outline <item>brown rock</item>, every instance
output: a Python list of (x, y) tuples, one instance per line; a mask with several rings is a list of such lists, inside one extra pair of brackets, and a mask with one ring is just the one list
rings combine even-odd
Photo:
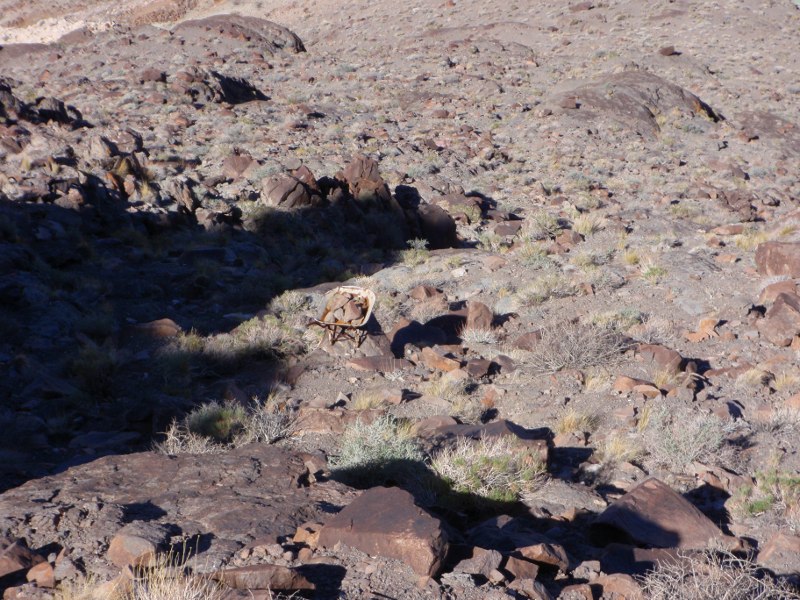
[(38, 587), (47, 588), (55, 588), (55, 577), (53, 567), (47, 562), (42, 562), (29, 569), (26, 575), (27, 582), (34, 582)]
[(235, 180), (243, 176), (250, 169), (258, 163), (247, 153), (240, 153), (235, 151), (223, 161), (222, 170), (223, 168), (223, 174), (226, 178)]
[(594, 600), (594, 596), (591, 585), (584, 583), (579, 583), (566, 586), (562, 589), (558, 597), (558, 600)]
[(615, 598), (617, 600), (644, 600), (644, 594), (641, 587), (634, 578), (629, 575), (620, 573), (605, 575), (601, 575), (593, 581), (593, 584), (602, 586), (603, 597)]
[(466, 327), (470, 329), (477, 329), (488, 330), (492, 328), (494, 317), (493, 313), (489, 307), (481, 302), (473, 301), (468, 303)]
[(433, 370), (438, 370), (448, 372), (460, 368), (461, 364), (458, 360), (445, 356), (445, 353), (433, 347), (424, 347), (421, 351), (421, 358), (424, 365)]
[(778, 346), (790, 346), (795, 336), (800, 335), (800, 296), (793, 294), (781, 293), (776, 298), (773, 304), (767, 312), (764, 318), (758, 321), (757, 326), (760, 333), (769, 341)]
[(552, 543), (540, 543), (518, 548), (517, 551), (521, 556), (530, 561), (543, 565), (556, 567), (563, 572), (567, 572), (569, 568), (569, 559), (565, 550), (562, 546)]
[(666, 46), (659, 49), (658, 53), (663, 56), (672, 56), (676, 54), (676, 52), (674, 46), (669, 45), (671, 46)]
[(786, 280), (773, 283), (766, 286), (761, 292), (758, 299), (758, 303), (764, 305), (769, 305), (773, 303), (779, 294), (786, 293), (792, 295), (797, 295), (797, 284), (792, 280)]
[(213, 578), (235, 589), (248, 590), (268, 590), (280, 592), (290, 592), (315, 589), (315, 585), (303, 576), (298, 569), (283, 566), (267, 564), (258, 564), (243, 567), (227, 569), (215, 573)]
[(583, 236), (577, 232), (570, 230), (566, 230), (555, 238), (556, 243), (566, 248), (571, 248), (583, 241)]
[(653, 385), (647, 381), (626, 376), (618, 376), (613, 385), (613, 390), (620, 393), (627, 393), (633, 391), (637, 386), (646, 385)]
[(539, 571), (539, 567), (536, 563), (512, 555), (507, 557), (504, 569), (513, 576), (514, 579), (524, 578), (531, 579), (535, 579), (537, 576)]
[(523, 578), (514, 580), (507, 588), (531, 600), (553, 600), (553, 596), (549, 592), (542, 583), (533, 579)]
[(444, 294), (441, 290), (429, 285), (418, 285), (409, 292), (409, 296), (414, 299), (419, 301), (426, 300), (443, 298)]
[(655, 344), (639, 344), (636, 349), (636, 355), (638, 359), (646, 363), (650, 363), (658, 370), (674, 374), (680, 372), (684, 361), (682, 356), (676, 351), (661, 345)]
[(542, 337), (541, 332), (537, 330), (537, 331), (528, 332), (521, 335), (514, 341), (513, 346), (520, 349), (531, 351), (538, 345)]
[(168, 542), (169, 534), (165, 527), (152, 523), (138, 521), (129, 524), (118, 531), (111, 541), (107, 553), (108, 560), (119, 567), (147, 565), (153, 559), (160, 548)]
[(492, 365), (490, 360), (480, 358), (476, 358), (468, 361), (465, 368), (467, 372), (472, 378), (479, 379), (488, 375)]
[(411, 494), (398, 488), (376, 487), (368, 490), (326, 522), (320, 534), (319, 545), (330, 548), (340, 543), (356, 548), (368, 554), (377, 555), (398, 559), (407, 563), (417, 574), (431, 576), (437, 573), (447, 552), (448, 546), (447, 538), (440, 521), (415, 505)]
[(181, 328), (172, 319), (164, 318), (149, 322), (138, 324), (134, 326), (135, 330), (148, 336), (154, 338), (162, 338), (175, 337), (181, 332)]
[(298, 527), (294, 536), (293, 537), (293, 542), (297, 544), (304, 544), (313, 549), (318, 547), (319, 535), (322, 528), (322, 524), (314, 522), (307, 522)]
[(717, 544), (729, 547), (735, 546), (735, 539), (725, 535), (699, 510), (665, 484), (651, 477), (614, 502), (597, 518), (592, 526), (598, 540), (617, 540), (621, 537), (635, 544), (658, 548), (704, 549), (711, 544)]
[(494, 570), (498, 569), (503, 559), (502, 555), (497, 550), (488, 550), (478, 547), (473, 547), (472, 556), (459, 562), (454, 569), (454, 572), (476, 575), (480, 575), (488, 579)]
[(29, 569), (34, 566), (44, 561), (44, 558), (30, 550), (24, 540), (20, 539), (13, 540), (9, 539), (0, 539), (0, 577), (20, 571)]
[(755, 259), (756, 265), (759, 273), (768, 276), (784, 275), (795, 278), (800, 277), (800, 242), (778, 242), (770, 241), (759, 245), (756, 250)]
[(778, 574), (800, 573), (800, 537), (781, 532), (774, 534), (760, 551), (757, 558), (757, 563), (769, 569)]

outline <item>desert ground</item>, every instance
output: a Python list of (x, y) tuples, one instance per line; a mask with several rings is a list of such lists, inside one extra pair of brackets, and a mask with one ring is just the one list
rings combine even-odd
[(640, 1), (358, 0), (0, 0), (0, 589), (4, 600), (216, 600), (284, 598), (355, 599), (800, 599), (800, 7), (793, 0)]

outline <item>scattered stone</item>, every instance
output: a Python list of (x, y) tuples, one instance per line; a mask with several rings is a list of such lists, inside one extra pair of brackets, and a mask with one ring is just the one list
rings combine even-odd
[(455, 567), (453, 572), (462, 573), (466, 573), (474, 575), (479, 575), (489, 579), (493, 571), (499, 569), (503, 559), (502, 555), (497, 550), (488, 550), (478, 547), (474, 547), (470, 558), (460, 561)]
[(491, 330), (494, 319), (493, 311), (487, 306), (480, 302), (472, 301), (468, 303), (468, 308), (466, 326), (468, 329), (487, 330)]
[(43, 562), (44, 558), (30, 550), (24, 540), (20, 539), (0, 539), (0, 577), (20, 571), (29, 569), (35, 565)]
[(129, 566), (135, 567), (144, 566), (149, 566), (159, 550), (165, 547), (169, 539), (169, 531), (164, 526), (152, 523), (138, 521), (127, 525), (117, 532), (112, 539), (107, 552), (107, 557), (110, 562), (121, 568)]

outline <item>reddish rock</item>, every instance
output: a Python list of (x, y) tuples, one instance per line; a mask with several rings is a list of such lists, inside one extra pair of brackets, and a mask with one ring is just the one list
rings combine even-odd
[(134, 329), (138, 332), (157, 339), (164, 338), (175, 337), (181, 332), (181, 328), (172, 319), (164, 318), (149, 322), (135, 325)]
[(406, 563), (419, 575), (432, 576), (438, 572), (448, 549), (447, 537), (440, 521), (415, 505), (412, 495), (398, 488), (376, 487), (368, 490), (326, 522), (320, 534), (319, 544), (330, 549), (339, 543), (356, 548), (368, 554), (398, 559)]
[(595, 521), (592, 527), (598, 541), (619, 541), (621, 537), (639, 545), (660, 548), (703, 549), (712, 544), (729, 547), (736, 546), (736, 540), (725, 535), (699, 510), (668, 486), (654, 477), (643, 482), (610, 505)]
[(644, 600), (644, 594), (642, 589), (636, 579), (629, 575), (620, 573), (605, 575), (600, 575), (592, 584), (601, 586), (603, 597), (613, 598), (617, 600)]
[(763, 547), (759, 552), (757, 559), (758, 564), (762, 565), (777, 574), (781, 574), (800, 573), (800, 537), (780, 532), (774, 535)]
[(494, 317), (492, 310), (486, 305), (480, 302), (474, 301), (470, 301), (468, 304), (466, 327), (470, 329), (475, 329), (488, 330), (492, 328)]
[(780, 294), (785, 293), (792, 295), (797, 295), (797, 284), (792, 280), (786, 280), (773, 283), (766, 286), (761, 292), (758, 299), (758, 303), (764, 305), (769, 305), (773, 303)]
[(323, 525), (315, 522), (307, 522), (298, 527), (293, 538), (293, 542), (296, 544), (304, 544), (313, 549), (318, 546), (319, 539), (319, 535)]
[(759, 245), (756, 250), (755, 259), (756, 265), (759, 273), (763, 275), (770, 276), (784, 275), (795, 278), (800, 277), (800, 242), (778, 242), (770, 241)]
[(421, 351), (421, 358), (424, 365), (433, 370), (438, 370), (448, 372), (460, 368), (461, 364), (459, 361), (446, 356), (444, 352), (435, 348), (425, 347)]
[(639, 344), (636, 349), (636, 355), (638, 359), (646, 363), (652, 364), (658, 371), (664, 371), (670, 373), (676, 373), (681, 372), (684, 360), (682, 356), (676, 351), (661, 345), (655, 344)]
[(758, 321), (757, 326), (760, 333), (769, 341), (778, 346), (790, 346), (795, 336), (800, 335), (800, 295), (781, 293), (776, 298), (773, 304), (767, 312), (764, 318)]
[(280, 592), (290, 592), (315, 589), (315, 585), (303, 576), (298, 569), (283, 566), (268, 564), (258, 564), (243, 567), (227, 569), (215, 573), (213, 578), (234, 589), (247, 590), (268, 590)]
[(165, 528), (156, 524), (144, 522), (134, 522), (122, 528), (112, 539), (107, 552), (107, 557), (110, 562), (121, 568), (128, 566), (139, 566), (148, 564), (155, 556), (159, 549), (168, 542), (169, 534)]
[(20, 539), (13, 540), (9, 539), (0, 539), (0, 577), (20, 571), (29, 569), (34, 566), (44, 561), (44, 558), (30, 550), (24, 540)]
[(476, 358), (468, 361), (465, 368), (468, 374), (473, 378), (480, 379), (488, 375), (492, 365), (492, 362), (486, 359)]
[(571, 248), (583, 241), (583, 236), (577, 232), (570, 230), (566, 230), (555, 238), (556, 243), (566, 248)]
[(521, 349), (531, 351), (538, 345), (542, 337), (541, 332), (537, 330), (537, 331), (528, 332), (521, 335), (513, 342), (513, 347)]
[(249, 154), (234, 152), (223, 161), (222, 170), (223, 168), (223, 174), (226, 178), (235, 180), (245, 175), (247, 171), (252, 169), (257, 163)]
[(539, 543), (528, 546), (518, 548), (516, 552), (527, 560), (540, 564), (558, 568), (561, 572), (567, 572), (569, 568), (569, 558), (564, 548), (560, 545), (552, 543)]
[(504, 569), (513, 576), (514, 579), (525, 578), (530, 579), (534, 579), (537, 577), (539, 570), (539, 566), (535, 563), (525, 559), (517, 557), (512, 555), (507, 557)]
[(26, 575), (27, 582), (35, 582), (37, 586), (43, 588), (54, 588), (56, 582), (53, 567), (47, 562), (41, 562), (29, 569)]
[(418, 285), (409, 292), (409, 296), (414, 299), (420, 301), (434, 299), (444, 299), (444, 294), (441, 290), (429, 285)]
[(669, 45), (671, 46), (665, 46), (659, 49), (658, 53), (663, 56), (672, 56), (676, 54), (677, 54), (674, 47), (674, 46)]
[(627, 393), (633, 391), (637, 386), (648, 385), (653, 385), (647, 381), (626, 376), (618, 376), (613, 385), (613, 390), (620, 393)]

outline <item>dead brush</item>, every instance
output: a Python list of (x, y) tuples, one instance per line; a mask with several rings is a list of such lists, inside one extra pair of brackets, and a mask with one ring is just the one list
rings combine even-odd
[(727, 551), (708, 551), (697, 553), (681, 551), (676, 559), (662, 562), (654, 569), (639, 579), (646, 598), (653, 600), (799, 600), (800, 596), (789, 587), (774, 579), (755, 564), (744, 558), (740, 558)]
[(541, 338), (529, 355), (528, 361), (538, 373), (552, 373), (567, 369), (583, 369), (611, 364), (619, 359), (623, 351), (629, 347), (624, 337), (610, 327), (576, 322), (564, 322), (544, 327), (540, 330)]

